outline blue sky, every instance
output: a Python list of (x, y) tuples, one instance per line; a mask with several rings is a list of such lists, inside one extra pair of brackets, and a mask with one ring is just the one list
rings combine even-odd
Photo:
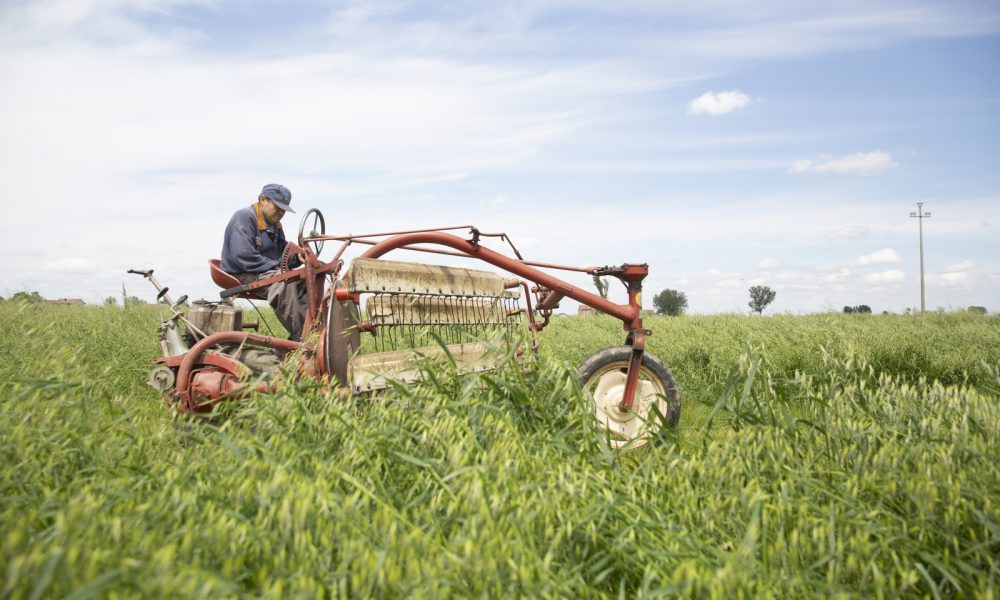
[[(685, 291), (692, 313), (747, 312), (748, 286), (761, 283), (777, 290), (774, 312), (808, 313), (864, 303), (878, 311), (920, 306), (916, 202), (924, 202), (928, 308), (1000, 307), (1000, 5), (996, 2), (736, 2), (713, 0), (696, 3), (563, 1), (484, 2), (356, 2), (40, 0), (0, 4), (0, 201), (3, 205), (0, 296), (33, 289), (48, 297), (79, 297), (93, 303), (122, 292), (152, 298), (146, 283), (123, 273), (128, 268), (155, 268), (163, 282), (194, 297), (216, 297), (205, 263), (220, 252), (222, 231), (232, 211), (253, 201), (262, 185), (275, 180), (291, 188), (295, 209), (321, 208), (333, 233), (354, 233), (469, 223), (509, 234), (528, 259), (578, 265), (649, 262), (646, 301), (666, 287)], [(297, 217), (289, 214), (285, 227), (297, 231)]]

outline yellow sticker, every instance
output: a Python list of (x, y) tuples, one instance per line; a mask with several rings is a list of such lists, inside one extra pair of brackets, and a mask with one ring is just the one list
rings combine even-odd
[(636, 302), (637, 306), (641, 307), (642, 305), (642, 294), (640, 291), (636, 296)]

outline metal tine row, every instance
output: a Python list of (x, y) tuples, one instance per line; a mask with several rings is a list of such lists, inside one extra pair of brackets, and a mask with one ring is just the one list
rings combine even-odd
[(515, 333), (520, 323), (517, 317), (520, 313), (518, 298), (487, 296), (449, 296), (388, 293), (376, 293), (371, 296), (366, 304), (369, 322), (378, 330), (374, 340), (375, 352), (387, 352), (401, 349), (437, 345), (436, 337), (448, 345), (466, 343), (499, 336), (509, 336)]

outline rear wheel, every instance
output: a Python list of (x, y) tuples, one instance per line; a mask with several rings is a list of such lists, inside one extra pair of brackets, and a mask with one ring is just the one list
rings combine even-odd
[(613, 448), (621, 448), (628, 444), (631, 448), (645, 444), (665, 426), (675, 426), (679, 419), (680, 411), (679, 393), (675, 379), (666, 364), (649, 352), (643, 353), (638, 386), (631, 410), (623, 410), (621, 406), (624, 392), (629, 361), (632, 351), (630, 345), (603, 349), (582, 362), (577, 370), (576, 376), (584, 391), (593, 396), (596, 419), (609, 431)]

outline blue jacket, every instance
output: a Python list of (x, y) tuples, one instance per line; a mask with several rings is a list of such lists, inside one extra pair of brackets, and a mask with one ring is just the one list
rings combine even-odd
[(223, 271), (231, 274), (260, 273), (278, 268), (282, 253), (287, 243), (281, 226), (267, 223), (257, 210), (255, 205), (236, 211), (226, 227), (220, 265)]

